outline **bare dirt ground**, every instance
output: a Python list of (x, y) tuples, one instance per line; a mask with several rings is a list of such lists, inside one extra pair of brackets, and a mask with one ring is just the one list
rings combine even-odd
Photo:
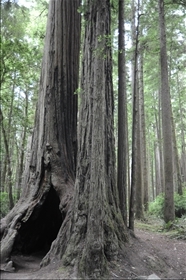
[[(154, 273), (162, 279), (179, 279), (186, 280), (186, 240), (172, 238), (164, 233), (160, 232), (153, 232), (146, 229), (142, 229), (138, 226), (135, 230), (135, 239), (134, 236), (121, 252), (117, 261), (110, 263), (110, 277), (106, 278), (119, 279), (134, 279), (141, 275), (147, 276)], [(12, 257), (16, 269), (13, 273), (1, 271), (1, 275), (0, 279), (74, 279), (73, 275), (68, 272), (56, 263), (41, 270), (39, 264), (41, 260), (41, 255), (32, 255), (28, 256), (18, 255)]]
[(186, 241), (182, 240), (171, 239), (163, 234), (150, 232), (138, 229), (135, 229), (136, 239), (132, 239), (125, 249), (121, 254), (119, 263), (117, 264), (118, 270), (113, 267), (114, 271), (113, 277), (115, 273), (116, 274), (115, 278), (123, 278), (132, 279), (140, 275), (148, 276), (154, 273), (162, 279), (166, 278), (169, 279), (186, 279)]

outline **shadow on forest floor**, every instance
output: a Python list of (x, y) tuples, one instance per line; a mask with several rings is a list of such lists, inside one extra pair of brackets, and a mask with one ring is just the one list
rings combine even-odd
[[(140, 276), (147, 276), (154, 273), (162, 279), (186, 279), (186, 218), (180, 219), (167, 230), (163, 224), (162, 220), (150, 216), (149, 220), (144, 221), (135, 221), (135, 234), (136, 238), (131, 237), (130, 241), (120, 253), (117, 261), (111, 262), (109, 266), (110, 272), (110, 278), (115, 279), (134, 279)], [(1, 272), (1, 279), (73, 279), (72, 275), (64, 268), (63, 268), (57, 263), (44, 268), (40, 269), (39, 264), (41, 260), (42, 256), (34, 254), (36, 255), (16, 255), (11, 258), (15, 264), (16, 269), (14, 273), (5, 272)]]

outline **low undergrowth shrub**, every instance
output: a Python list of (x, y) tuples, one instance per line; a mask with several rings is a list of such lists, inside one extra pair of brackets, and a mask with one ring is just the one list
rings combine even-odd
[(9, 200), (8, 193), (4, 192), (0, 192), (0, 206), (1, 204), (0, 209), (0, 219), (2, 218), (8, 213), (9, 209)]
[[(154, 215), (158, 217), (163, 218), (164, 214), (164, 193), (159, 194), (154, 201), (149, 203), (149, 213), (150, 215)], [(186, 215), (186, 188), (184, 188), (183, 191), (183, 195), (179, 195), (179, 194), (175, 192), (174, 195), (175, 212), (175, 216), (179, 218), (180, 218), (184, 215)]]
[[(9, 211), (9, 196), (7, 192), (0, 192), (0, 219), (4, 217)], [(13, 194), (14, 203), (16, 200), (16, 194)]]
[(162, 193), (158, 195), (154, 201), (149, 203), (149, 211), (148, 211), (150, 215), (154, 215), (160, 218), (163, 218), (164, 201), (164, 193)]
[(179, 218), (180, 218), (184, 215), (186, 214), (186, 188), (184, 189), (183, 190), (183, 195), (181, 196), (177, 193), (176, 192), (174, 196), (175, 210), (175, 216)]

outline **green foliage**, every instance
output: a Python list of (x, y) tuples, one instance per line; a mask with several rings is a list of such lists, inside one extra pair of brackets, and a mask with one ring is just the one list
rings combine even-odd
[(1, 192), (0, 195), (0, 206), (1, 204), (0, 211), (0, 218), (2, 218), (8, 213), (9, 209), (9, 200), (8, 193), (4, 192)]
[[(183, 191), (183, 195), (178, 195), (180, 194), (176, 193), (174, 195), (175, 213), (176, 217), (182, 218), (180, 217), (185, 214), (186, 214), (186, 188), (184, 188)], [(156, 197), (155, 201), (151, 202), (149, 205), (149, 214), (151, 214), (161, 218), (163, 218), (164, 204), (164, 194), (162, 193)], [(167, 226), (169, 226), (168, 224)]]
[(153, 202), (149, 203), (149, 214), (151, 214), (161, 218), (163, 218), (164, 201), (164, 195), (162, 192), (161, 194), (157, 196), (155, 200)]
[(183, 195), (179, 195), (178, 193), (175, 193), (174, 197), (175, 209), (175, 213), (176, 217), (179, 217), (180, 219), (181, 216), (186, 214), (186, 187), (183, 191)]
[[(39, 1), (33, 0), (29, 9), (23, 6), (21, 6), (12, 1), (8, 8), (5, 1), (1, 6), (1, 21), (2, 25), (0, 37), (1, 49), (0, 58), (1, 62), (0, 67), (0, 83), (1, 91), (0, 100), (3, 117), (3, 125), (10, 155), (10, 166), (12, 173), (11, 180), (13, 189), (17, 187), (20, 162), (22, 150), (25, 153), (28, 135), (32, 132), (39, 84), (39, 79), (41, 67), (41, 61), (43, 53), (43, 39), (45, 36), (46, 20), (46, 16), (48, 12), (48, 4), (46, 0)], [(6, 151), (3, 137), (1, 137), (1, 149), (0, 153), (2, 164), (2, 174), (3, 182), (1, 182), (1, 191), (8, 190), (8, 178), (6, 165), (7, 151)], [(0, 129), (2, 129), (1, 124)]]
[(177, 4), (180, 5), (184, 5), (182, 6), (186, 7), (186, 0), (172, 0), (172, 2)]
[(170, 221), (164, 225), (164, 229), (166, 230), (170, 230), (173, 226), (173, 222), (171, 221)]
[[(0, 192), (0, 219), (4, 217), (9, 211), (9, 196), (7, 192)], [(14, 202), (16, 198), (14, 194)]]
[(168, 234), (170, 238), (186, 240), (186, 226), (185, 228), (186, 223), (185, 222), (186, 220), (183, 215), (182, 218), (178, 219), (177, 218), (174, 222), (170, 221), (163, 226), (162, 231), (168, 233)]

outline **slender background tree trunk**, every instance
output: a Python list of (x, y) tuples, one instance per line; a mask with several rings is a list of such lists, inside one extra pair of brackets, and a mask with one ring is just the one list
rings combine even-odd
[(117, 180), (119, 195), (120, 207), (123, 218), (126, 225), (127, 225), (127, 139), (128, 135), (127, 130), (127, 117), (126, 94), (126, 76), (125, 53), (125, 43), (124, 12), (125, 0), (120, 0), (119, 3), (119, 40), (118, 63), (118, 75), (119, 79), (118, 90), (118, 158), (118, 169)]
[(174, 202), (174, 197), (173, 174), (173, 149), (172, 124), (171, 119), (172, 115), (171, 110), (171, 104), (169, 84), (168, 77), (167, 54), (166, 47), (166, 32), (165, 28), (164, 7), (164, 0), (158, 0), (159, 8), (159, 17), (160, 39), (160, 55), (161, 77), (161, 95), (162, 115), (162, 119), (163, 141), (164, 161), (165, 183), (165, 197), (164, 218), (165, 222), (173, 221), (175, 217)]

